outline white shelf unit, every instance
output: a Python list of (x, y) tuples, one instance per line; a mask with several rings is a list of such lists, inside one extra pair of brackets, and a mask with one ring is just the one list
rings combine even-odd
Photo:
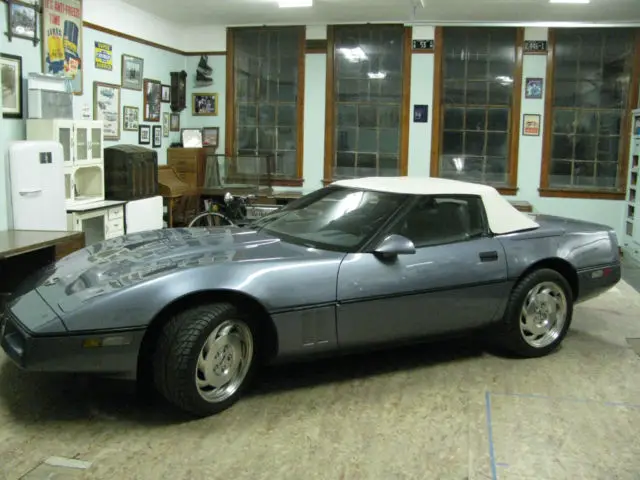
[(631, 125), (629, 171), (628, 175), (627, 192), (624, 216), (623, 241), (622, 241), (624, 253), (640, 263), (640, 169), (640, 109), (632, 110)]
[(64, 165), (66, 204), (68, 208), (104, 200), (104, 166), (103, 149), (104, 145), (103, 122), (91, 120), (39, 119), (28, 119), (27, 124), (27, 140), (53, 140), (62, 144)]

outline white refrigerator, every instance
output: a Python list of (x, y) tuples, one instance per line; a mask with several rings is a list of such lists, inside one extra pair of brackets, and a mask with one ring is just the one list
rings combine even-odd
[(63, 167), (63, 148), (60, 143), (51, 141), (18, 141), (10, 143), (8, 151), (8, 158), (11, 208), (13, 229), (23, 230), (67, 231), (64, 172)]

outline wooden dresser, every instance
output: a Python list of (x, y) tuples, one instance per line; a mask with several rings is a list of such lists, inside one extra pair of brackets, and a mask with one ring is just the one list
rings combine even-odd
[(181, 180), (193, 187), (202, 187), (204, 183), (207, 150), (204, 148), (169, 148), (167, 151), (167, 164), (173, 168)]

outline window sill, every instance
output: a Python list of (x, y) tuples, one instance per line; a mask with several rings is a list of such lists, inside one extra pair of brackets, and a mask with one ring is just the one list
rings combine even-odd
[(578, 189), (546, 188), (540, 188), (538, 189), (540, 197), (566, 198), (589, 199), (618, 200), (624, 200), (626, 197), (626, 193), (619, 191), (604, 191), (600, 190)]
[[(231, 175), (226, 179), (227, 183), (258, 183), (262, 186), (266, 186), (270, 181), (265, 177), (258, 177), (236, 176)], [(271, 185), (274, 186), (297, 187), (302, 187), (304, 182), (304, 178), (271, 178)]]

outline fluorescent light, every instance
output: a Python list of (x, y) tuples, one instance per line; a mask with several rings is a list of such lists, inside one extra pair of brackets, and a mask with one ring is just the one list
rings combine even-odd
[(279, 7), (282, 8), (289, 8), (308, 7), (312, 7), (313, 1), (314, 0), (278, 0)]
[(560, 4), (564, 3), (565, 4), (586, 4), (590, 3), (590, 0), (549, 0), (549, 3), (553, 3)]
[(368, 72), (368, 77), (371, 79), (382, 79), (386, 78), (386, 73), (381, 71), (377, 71), (379, 72)]
[(354, 48), (349, 48), (343, 47), (338, 50), (347, 60), (353, 63), (356, 63), (367, 59), (367, 55), (362, 48), (358, 46)]

